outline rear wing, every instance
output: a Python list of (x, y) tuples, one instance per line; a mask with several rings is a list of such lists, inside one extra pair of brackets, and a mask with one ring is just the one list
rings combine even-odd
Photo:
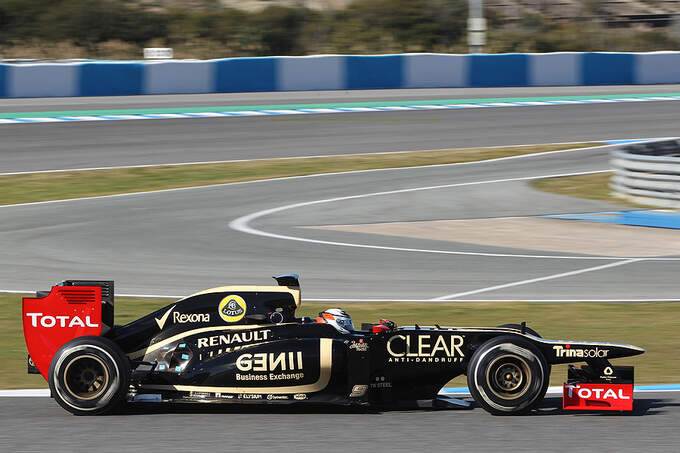
[(51, 360), (57, 350), (67, 342), (77, 337), (89, 335), (105, 335), (113, 328), (114, 316), (114, 281), (67, 280), (52, 287), (50, 291), (38, 291), (35, 298), (22, 298), (22, 316), (24, 335), (29, 355), (29, 364), (33, 364), (42, 375), (47, 378)]

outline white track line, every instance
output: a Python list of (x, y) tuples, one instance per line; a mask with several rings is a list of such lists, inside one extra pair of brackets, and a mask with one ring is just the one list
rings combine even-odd
[(50, 397), (50, 389), (18, 389), (16, 390), (0, 390), (0, 397)]
[[(585, 142), (558, 142), (560, 143), (509, 145), (465, 148), (450, 148), (415, 150), (359, 153), (328, 155), (319, 155), (246, 159), (228, 160), (170, 163), (164, 164), (146, 164), (121, 166), (96, 167), (13, 172), (0, 173), (0, 176), (11, 176), (29, 174), (106, 170), (174, 166), (202, 165), (209, 164), (234, 163), (252, 162), (274, 160), (296, 160), (310, 158), (324, 158), (383, 155), (425, 152), (454, 151), (461, 151), (475, 149), (511, 148), (520, 147), (579, 144)], [(448, 164), (441, 164), (425, 165), (414, 167), (397, 167), (351, 171), (346, 173), (369, 171), (388, 170), (407, 168), (437, 167), (438, 166), (471, 164), (483, 162), (490, 162), (530, 156), (539, 156), (545, 154), (581, 151), (612, 147), (618, 145), (605, 141), (593, 140), (592, 143), (606, 143), (598, 146), (550, 151), (488, 159)], [(663, 139), (634, 139), (639, 141), (658, 140)], [(336, 172), (335, 174), (344, 172)], [(321, 173), (320, 175), (329, 173)]]
[[(557, 143), (534, 144), (506, 145), (460, 148), (420, 149), (416, 150), (373, 152), (341, 154), (300, 156), (278, 157), (206, 161), (167, 163), (147, 164), (116, 166), (93, 167), (27, 171), (10, 172), (0, 173), (0, 176), (13, 176), (17, 175), (50, 173), (105, 170), (141, 168), (173, 166), (205, 165), (211, 164), (254, 162), (273, 160), (293, 160), (311, 158), (324, 158), (383, 155), (425, 152), (460, 151), (475, 149), (511, 148), (518, 147), (561, 145), (567, 145), (583, 143), (586, 142), (559, 142)], [(587, 142), (596, 143), (604, 143), (606, 144), (593, 147), (581, 148), (575, 148), (567, 150), (556, 150), (559, 151), (573, 151), (585, 149), (595, 149), (600, 147), (617, 145), (603, 140), (593, 140)], [(644, 138), (640, 139), (631, 139), (637, 141), (658, 140), (662, 139), (653, 139)], [(474, 162), (485, 162), (483, 160)]]
[(444, 301), (454, 299), (461, 297), (512, 287), (535, 283), (550, 280), (562, 278), (581, 274), (605, 269), (624, 265), (636, 262), (644, 261), (644, 257), (637, 259), (629, 259), (603, 265), (567, 272), (555, 274), (537, 278), (530, 279), (493, 286), (469, 291), (451, 294), (432, 299), (434, 301)]
[[(475, 161), (445, 164), (438, 164), (407, 167), (396, 167), (372, 169), (334, 172), (295, 176), (261, 179), (256, 180), (195, 186), (176, 188), (145, 191), (106, 195), (74, 198), (0, 205), (0, 209), (24, 206), (33, 206), (69, 202), (112, 198), (151, 194), (192, 190), (209, 188), (224, 187), (237, 185), (263, 183), (308, 178), (312, 178), (350, 174), (354, 174), (389, 171), (403, 171), (426, 168), (447, 167), (478, 164), (533, 157), (538, 157), (555, 154), (599, 149), (617, 146), (609, 144), (586, 148), (577, 148), (562, 150), (550, 151), (497, 158)], [(602, 170), (589, 173), (613, 171), (614, 170)]]
[[(528, 180), (601, 173), (613, 170), (609, 169), (584, 172), (542, 175), (469, 182), (411, 188), (324, 199), (298, 203), (258, 211), (235, 219), (228, 224), (231, 229), (248, 234), (276, 239), (295, 241), (326, 245), (406, 252), (428, 253), (450, 255), (521, 258), (542, 259), (602, 260), (619, 260), (640, 259), (637, 257), (621, 257), (578, 255), (540, 255), (501, 253), (469, 252), (460, 251), (383, 246), (322, 240), (272, 233), (257, 229), (249, 225), (254, 220), (280, 212), (293, 209), (325, 203), (366, 198), (371, 197), (437, 189)], [(644, 259), (647, 261), (680, 261), (680, 258), (664, 258), (655, 257)]]

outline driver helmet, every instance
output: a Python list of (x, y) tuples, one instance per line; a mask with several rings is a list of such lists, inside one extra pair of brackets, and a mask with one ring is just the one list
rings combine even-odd
[(347, 334), (355, 330), (352, 320), (348, 313), (341, 309), (337, 308), (332, 308), (320, 312), (316, 320), (317, 323), (325, 323), (331, 325), (341, 332)]

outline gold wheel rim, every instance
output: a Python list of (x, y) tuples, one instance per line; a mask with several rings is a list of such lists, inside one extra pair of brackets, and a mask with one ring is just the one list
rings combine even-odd
[(531, 370), (528, 364), (522, 357), (514, 355), (503, 355), (493, 360), (487, 368), (487, 384), (490, 391), (496, 396), (505, 400), (521, 398), (528, 391), (531, 381)]
[(68, 362), (64, 370), (63, 378), (65, 387), (68, 393), (73, 397), (82, 401), (86, 401), (95, 399), (103, 394), (108, 387), (109, 379), (108, 369), (100, 358), (90, 354), (86, 354), (75, 358)]

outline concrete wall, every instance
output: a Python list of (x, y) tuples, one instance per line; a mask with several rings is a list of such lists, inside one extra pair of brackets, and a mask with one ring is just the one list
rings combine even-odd
[(545, 54), (481, 54), (463, 55), (441, 54), (411, 54), (367, 56), (343, 55), (296, 57), (236, 58), (202, 61), (179, 60), (142, 62), (134, 61), (89, 61), (66, 63), (0, 64), (0, 97), (98, 96), (117, 95), (270, 91), (452, 87), (595, 85), (680, 83), (680, 52), (630, 53), (567, 53)]

